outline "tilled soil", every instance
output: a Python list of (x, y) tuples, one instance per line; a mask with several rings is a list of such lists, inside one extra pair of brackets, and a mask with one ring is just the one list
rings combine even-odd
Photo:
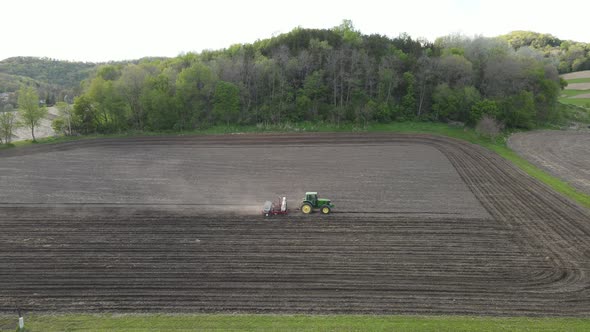
[[(353, 203), (356, 196), (361, 203), (338, 208), (329, 216), (292, 214), (288, 217), (267, 219), (230, 208), (216, 213), (187, 203), (171, 204), (178, 197), (169, 196), (170, 202), (159, 204), (148, 194), (149, 204), (109, 201), (69, 204), (55, 200), (18, 202), (6, 201), (0, 209), (0, 311), (7, 312), (19, 307), (27, 311), (140, 312), (401, 313), (446, 314), (588, 316), (590, 312), (590, 213), (519, 171), (503, 159), (483, 148), (451, 139), (424, 135), (356, 134), (307, 134), (303, 135), (259, 135), (120, 139), (88, 141), (5, 151), (0, 154), (1, 165), (45, 153), (49, 156), (87, 151), (90, 157), (102, 149), (120, 150), (129, 156), (156, 146), (173, 148), (181, 156), (206, 147), (224, 149), (286, 148), (284, 157), (273, 149), (277, 161), (268, 163), (271, 169), (287, 157), (292, 168), (308, 165), (308, 171), (325, 173), (330, 167), (318, 162), (314, 149), (322, 147), (325, 154), (331, 149), (348, 176), (340, 181), (352, 181), (352, 192), (330, 194)], [(419, 191), (429, 199), (446, 199), (438, 194), (431, 181), (441, 181), (449, 196), (477, 199), (469, 213), (448, 214), (440, 203), (423, 202), (423, 212), (395, 214), (395, 203), (378, 212), (367, 202), (379, 198), (371, 193), (378, 185), (359, 186), (363, 181), (350, 176), (358, 169), (348, 164), (362, 163), (364, 174), (378, 173), (382, 185), (399, 185), (394, 176), (384, 176), (388, 159), (378, 153), (415, 161), (415, 167), (393, 167), (390, 173), (414, 177), (406, 190)], [(218, 186), (234, 188), (232, 176), (243, 168), (217, 170), (229, 178)], [(430, 155), (433, 168), (441, 168), (440, 174), (424, 166), (423, 153)], [(457, 176), (461, 186), (445, 183), (443, 178)], [(284, 178), (270, 175), (267, 182), (284, 184)], [(449, 172), (437, 153), (443, 154), (455, 173)], [(393, 200), (394, 190), (384, 189), (383, 199)], [(206, 176), (214, 172), (205, 166), (197, 171)], [(452, 197), (446, 201), (457, 209), (463, 209)], [(294, 149), (301, 149), (299, 158), (289, 159)], [(374, 164), (361, 156), (374, 154)], [(349, 158), (341, 153), (347, 148), (353, 152)], [(105, 188), (117, 188), (106, 179)], [(20, 191), (26, 199), (33, 194)]]
[(589, 78), (590, 76), (590, 70), (584, 70), (586, 71), (581, 71), (559, 75), (563, 78), (567, 80), (583, 78)]
[(571, 90), (590, 90), (590, 83), (569, 83), (567, 87), (564, 89)]
[(210, 144), (180, 145), (172, 144), (143, 144), (136, 147), (106, 144), (72, 150), (37, 153), (13, 158), (3, 158), (0, 169), (3, 190), (0, 194), (0, 202), (25, 204), (65, 204), (78, 203), (91, 204), (176, 205), (214, 212), (221, 210), (256, 213), (260, 211), (263, 201), (286, 195), (294, 208), (306, 191), (319, 191), (320, 196), (332, 199), (338, 206), (338, 211), (430, 215), (460, 215), (470, 217), (485, 217), (489, 216), (446, 157), (434, 147), (412, 143), (388, 144), (369, 144), (323, 143), (312, 146), (303, 144), (245, 145)]
[(586, 194), (590, 195), (590, 131), (554, 131), (547, 130), (524, 133), (519, 133), (512, 135), (508, 143), (510, 147), (522, 156), (537, 166), (546, 170), (556, 176), (565, 180)]

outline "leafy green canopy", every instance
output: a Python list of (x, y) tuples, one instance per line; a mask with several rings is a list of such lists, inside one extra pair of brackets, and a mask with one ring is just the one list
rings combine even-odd
[(36, 140), (34, 130), (39, 125), (41, 120), (47, 115), (47, 108), (39, 106), (39, 98), (37, 92), (31, 87), (22, 87), (18, 93), (18, 111), (22, 120), (24, 126), (30, 128), (33, 140), (34, 141)]
[(515, 31), (499, 37), (505, 40), (517, 51), (523, 53), (536, 54), (548, 59), (557, 65), (560, 73), (565, 73), (586, 70), (590, 70), (590, 44), (566, 40), (562, 40), (549, 34), (544, 34), (528, 31)]
[(524, 52), (515, 49), (503, 38), (470, 38), (451, 36), (440, 38), (434, 43), (413, 39), (404, 33), (395, 39), (379, 35), (363, 35), (347, 20), (333, 29), (309, 29), (297, 28), (288, 33), (251, 44), (235, 45), (223, 50), (186, 54), (170, 59), (149, 59), (136, 63), (103, 65), (82, 84), (82, 94), (76, 99), (72, 121), (73, 130), (84, 133), (98, 132), (103, 133), (137, 130), (187, 130), (219, 124), (248, 124), (267, 123), (274, 124), (297, 121), (321, 121), (335, 124), (381, 122), (408, 120), (458, 121), (473, 125), (484, 115), (490, 116), (512, 127), (528, 128), (541, 123), (555, 120), (559, 115), (556, 105), (561, 85), (555, 63), (536, 51)]

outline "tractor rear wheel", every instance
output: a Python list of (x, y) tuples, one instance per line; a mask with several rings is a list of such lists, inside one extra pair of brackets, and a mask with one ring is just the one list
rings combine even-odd
[(321, 213), (324, 214), (328, 214), (332, 211), (331, 210), (329, 206), (323, 206), (321, 209)]
[(308, 214), (311, 213), (312, 209), (312, 206), (309, 204), (306, 203), (301, 206), (301, 210), (304, 214)]

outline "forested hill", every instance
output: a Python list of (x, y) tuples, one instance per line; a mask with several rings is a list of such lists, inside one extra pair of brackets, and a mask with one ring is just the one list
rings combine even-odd
[(60, 86), (66, 88), (74, 88), (79, 86), (80, 82), (88, 77), (90, 73), (98, 64), (93, 63), (64, 61), (46, 58), (26, 57), (14, 57), (0, 61), (0, 73), (10, 74), (11, 75), (27, 77), (40, 82)]
[(90, 63), (64, 61), (46, 58), (26, 57), (14, 57), (0, 61), (0, 93), (4, 93), (4, 97), (0, 101), (0, 110), (9, 103), (16, 107), (16, 97), (15, 92), (22, 86), (33, 86), (37, 91), (41, 100), (51, 105), (58, 101), (63, 101), (66, 96), (69, 96), (70, 102), (74, 96), (81, 93), (80, 85), (81, 81), (88, 78), (91, 72), (97, 68), (98, 64)]
[(526, 53), (531, 49), (541, 53), (544, 57), (550, 59), (551, 62), (557, 66), (560, 73), (566, 73), (575, 71), (590, 70), (590, 43), (585, 43), (568, 40), (562, 40), (552, 35), (539, 33), (528, 31), (514, 31), (508, 34), (499, 37), (507, 41), (516, 50), (522, 53)]
[[(80, 85), (82, 81), (88, 79), (93, 72), (106, 63), (77, 62), (35, 57), (12, 57), (0, 61), (0, 93), (6, 92), (11, 93), (15, 92), (22, 86), (32, 86), (36, 88), (41, 99), (45, 101), (50, 105), (57, 101), (62, 101), (65, 96), (72, 97), (81, 93)], [(160, 58), (144, 58), (146, 59), (114, 62), (109, 62), (109, 64), (116, 65), (123, 65), (145, 61), (152, 61)], [(15, 96), (10, 94), (14, 102)]]
[(125, 65), (104, 65), (83, 84), (83, 94), (77, 98), (74, 107), (76, 130), (83, 133), (124, 131), (131, 128), (139, 130), (185, 130), (217, 124), (244, 124), (322, 121), (335, 123), (354, 122), (360, 124), (417, 119), (437, 121), (459, 121), (474, 125), (485, 114), (510, 127), (529, 127), (552, 120), (558, 116), (557, 101), (562, 84), (555, 64), (540, 52), (530, 47), (526, 52), (515, 49), (503, 38), (448, 36), (437, 39), (434, 43), (416, 39), (404, 34), (394, 38), (378, 35), (365, 35), (356, 30), (350, 21), (344, 21), (342, 25), (329, 29), (295, 29), (291, 32), (250, 44), (235, 45), (225, 49)]

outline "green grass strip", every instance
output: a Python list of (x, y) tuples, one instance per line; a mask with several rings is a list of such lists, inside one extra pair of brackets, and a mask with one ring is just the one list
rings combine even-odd
[(566, 104), (574, 105), (586, 108), (586, 109), (590, 109), (590, 98), (558, 98), (559, 102)]
[[(561, 96), (572, 97), (575, 96), (582, 94), (586, 94), (590, 93), (590, 90), (578, 90), (568, 89), (566, 90), (562, 90), (560, 93)], [(565, 97), (561, 97), (563, 98)]]
[[(25, 317), (25, 330), (31, 332), (42, 331), (46, 332), (59, 331), (306, 331), (458, 331), (590, 331), (590, 318), (548, 318), (502, 317), (431, 316), (391, 315), (265, 315), (243, 314), (154, 314), (148, 315), (141, 314), (119, 315), (61, 314), (59, 315), (33, 315)], [(14, 328), (5, 329), (5, 331), (15, 331), (17, 319), (0, 316), (0, 322), (4, 322), (3, 327), (10, 323), (6, 319), (14, 319)]]
[(569, 83), (590, 83), (590, 77), (588, 77), (584, 78), (571, 79), (565, 80)]

